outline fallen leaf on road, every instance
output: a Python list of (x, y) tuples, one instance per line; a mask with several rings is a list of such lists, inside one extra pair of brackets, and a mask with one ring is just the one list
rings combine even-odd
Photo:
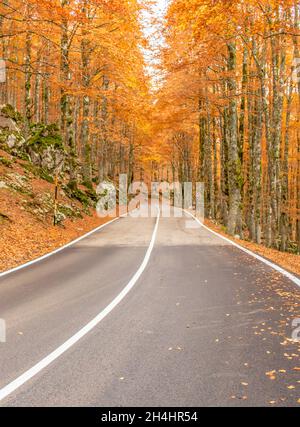
[(276, 371), (274, 370), (272, 371), (266, 372), (266, 376), (268, 376), (270, 380), (275, 380), (276, 378)]

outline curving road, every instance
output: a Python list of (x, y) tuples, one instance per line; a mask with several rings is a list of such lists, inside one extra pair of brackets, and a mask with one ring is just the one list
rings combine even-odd
[[(0, 404), (4, 406), (248, 406), (295, 406), (300, 396), (300, 375), (299, 366), (300, 345), (290, 340), (292, 332), (292, 319), (300, 317), (299, 302), (299, 288), (286, 277), (203, 228), (192, 227), (185, 214), (182, 218), (122, 218), (65, 250), (42, 261), (0, 279), (0, 315), (7, 323), (7, 343), (0, 343)], [(38, 364), (59, 348), (63, 351), (44, 367)], [(82, 329), (94, 318), (98, 319), (87, 331)], [(74, 336), (79, 338), (66, 347), (62, 347)], [(30, 372), (27, 379), (23, 375)]]

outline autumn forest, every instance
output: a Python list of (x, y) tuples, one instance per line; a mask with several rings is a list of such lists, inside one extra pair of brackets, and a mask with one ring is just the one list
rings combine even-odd
[[(116, 181), (120, 173), (127, 173), (130, 181), (139, 180), (205, 182), (205, 212), (207, 219), (222, 225), (228, 234), (276, 249), (295, 253), (300, 252), (300, 8), (298, 0), (169, 0), (164, 14), (155, 14), (153, 2), (141, 0), (2, 0), (0, 8), (0, 56), (6, 64), (6, 81), (0, 84), (0, 103), (13, 111), (22, 120), (25, 138), (32, 140), (33, 133), (47, 128), (57, 144), (61, 143), (67, 159), (60, 173), (66, 174), (71, 188), (83, 183), (89, 187), (104, 179)], [(150, 36), (145, 28), (150, 25), (156, 30)]]

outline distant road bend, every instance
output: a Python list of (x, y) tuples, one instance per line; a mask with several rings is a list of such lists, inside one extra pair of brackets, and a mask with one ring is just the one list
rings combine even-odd
[[(5, 406), (219, 406), (271, 405), (295, 406), (300, 396), (299, 389), (299, 344), (291, 342), (292, 320), (297, 314), (295, 300), (299, 294), (296, 284), (260, 261), (250, 256), (204, 228), (186, 227), (188, 216), (179, 217), (133, 218), (123, 217), (64, 250), (35, 264), (0, 278), (0, 317), (5, 319), (7, 327), (7, 343), (0, 343), (0, 405)], [(275, 380), (270, 379), (269, 371), (274, 371)]]

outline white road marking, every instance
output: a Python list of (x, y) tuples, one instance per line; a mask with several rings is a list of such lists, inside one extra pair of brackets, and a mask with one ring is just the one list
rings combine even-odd
[(226, 237), (212, 230), (208, 227), (201, 223), (200, 220), (187, 210), (184, 210), (184, 212), (194, 218), (194, 220), (198, 222), (200, 225), (213, 234), (219, 237), (229, 243), (238, 248), (244, 252), (260, 261), (277, 271), (279, 272), (300, 287), (300, 279), (298, 278), (294, 275), (276, 264), (275, 264), (259, 255), (249, 250)]
[(103, 310), (92, 320), (85, 326), (55, 350), (17, 378), (1, 389), (0, 390), (0, 401), (8, 396), (31, 379), (67, 351), (101, 322), (126, 296), (138, 281), (145, 269), (148, 263), (155, 244), (158, 228), (160, 217), (160, 211), (158, 208), (158, 212), (156, 222), (150, 243), (142, 263), (137, 271), (126, 286), (108, 306)]

